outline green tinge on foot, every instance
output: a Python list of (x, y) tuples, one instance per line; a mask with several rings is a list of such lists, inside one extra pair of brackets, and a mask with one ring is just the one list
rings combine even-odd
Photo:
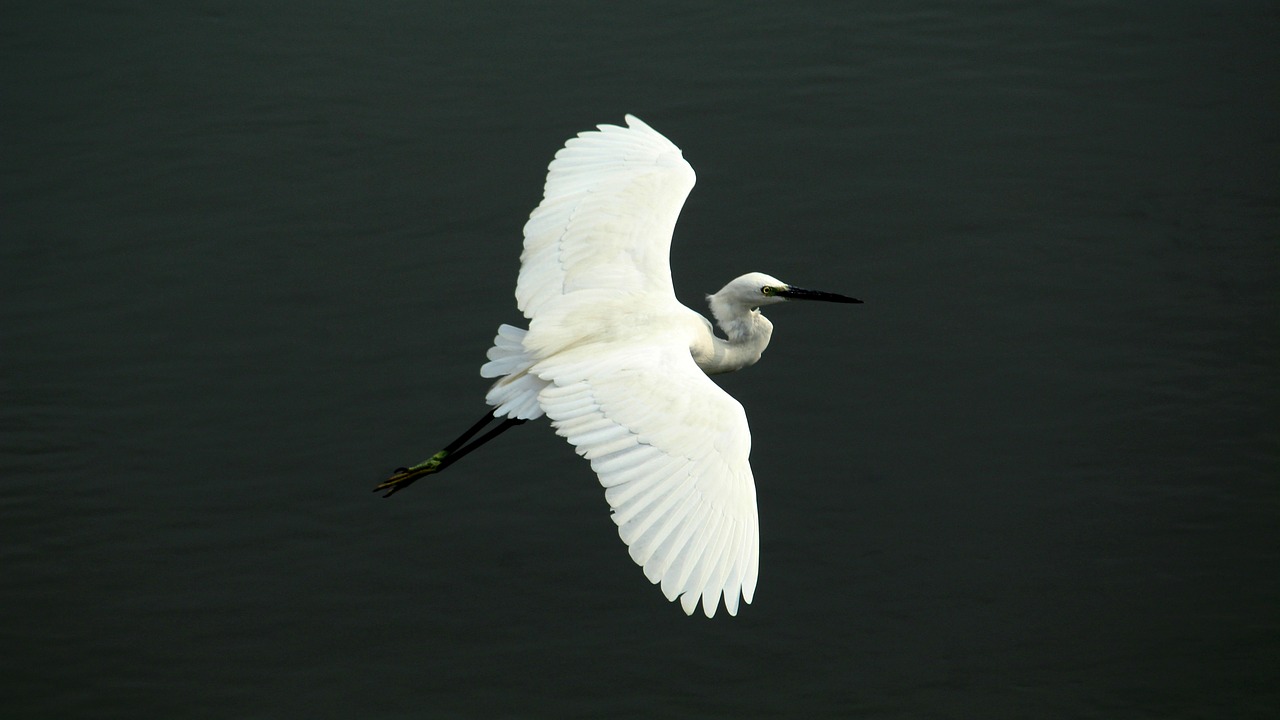
[(448, 454), (446, 450), (441, 450), (434, 455), (429, 459), (419, 464), (409, 468), (410, 471), (433, 470), (440, 465), (443, 460)]

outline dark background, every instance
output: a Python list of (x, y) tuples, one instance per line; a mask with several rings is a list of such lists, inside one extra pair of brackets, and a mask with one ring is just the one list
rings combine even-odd
[[(1280, 706), (1280, 292), (1280, 10), (1274, 2), (514, 3), (484, 2), (121, 2), (5, 4), (0, 13), (0, 211), (0, 715), (27, 718), (550, 717), (1271, 718)], [(866, 305), (776, 307), (774, 343), (759, 366), (721, 379), (752, 419), (762, 538), (760, 590), (738, 617), (686, 618), (628, 560), (591, 471), (542, 421), (513, 432), (437, 479), (384, 502), (369, 491), (393, 467), (423, 459), (484, 411), (478, 367), (498, 323), (518, 321), (513, 295), (523, 220), (538, 200), (546, 162), (569, 135), (633, 111), (680, 145), (700, 176), (676, 233), (672, 262), (680, 299), (701, 312), (703, 295), (748, 270), (860, 297)]]

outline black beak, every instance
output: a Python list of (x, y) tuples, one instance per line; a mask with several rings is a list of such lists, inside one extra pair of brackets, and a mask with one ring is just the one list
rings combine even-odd
[(789, 286), (777, 292), (778, 296), (790, 299), (812, 300), (843, 303), (861, 303), (864, 301), (838, 294)]

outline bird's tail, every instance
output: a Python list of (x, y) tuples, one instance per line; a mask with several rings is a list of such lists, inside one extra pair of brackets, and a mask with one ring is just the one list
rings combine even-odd
[(543, 412), (537, 396), (549, 383), (528, 372), (536, 361), (525, 350), (523, 343), (527, 330), (504, 324), (499, 327), (492, 347), (487, 352), (488, 362), (483, 365), (480, 372), (485, 378), (499, 378), (486, 394), (486, 402), (496, 408), (493, 414), (499, 417), (527, 420), (541, 417)]

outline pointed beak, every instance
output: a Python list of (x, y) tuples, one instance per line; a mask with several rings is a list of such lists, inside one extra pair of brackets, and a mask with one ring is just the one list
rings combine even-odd
[(788, 286), (783, 290), (779, 291), (777, 295), (788, 299), (811, 300), (842, 303), (862, 303), (863, 301), (857, 299), (834, 293), (812, 290), (792, 286)]

